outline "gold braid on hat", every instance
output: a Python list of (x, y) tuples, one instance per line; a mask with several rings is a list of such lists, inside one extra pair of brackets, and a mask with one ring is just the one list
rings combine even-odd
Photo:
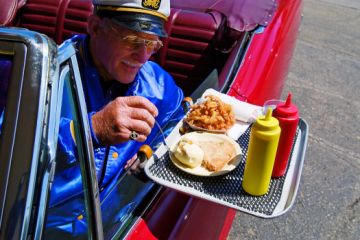
[(159, 17), (167, 21), (168, 17), (163, 14), (154, 11), (141, 8), (128, 7), (124, 7), (106, 6), (96, 6), (96, 10), (99, 11), (114, 11), (125, 12), (129, 12), (142, 13), (151, 15)]

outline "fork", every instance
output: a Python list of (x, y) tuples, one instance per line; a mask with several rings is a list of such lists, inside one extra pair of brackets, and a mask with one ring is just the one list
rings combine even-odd
[(155, 118), (155, 123), (159, 129), (162, 136), (164, 145), (166, 148), (168, 152), (170, 152), (170, 148), (166, 141), (165, 135), (160, 125)]

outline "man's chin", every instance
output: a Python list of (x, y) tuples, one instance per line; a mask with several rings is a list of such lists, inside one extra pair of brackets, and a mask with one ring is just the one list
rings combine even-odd
[(133, 82), (135, 78), (135, 74), (133, 77), (129, 75), (128, 74), (127, 78), (117, 78), (116, 81), (118, 81), (120, 83), (125, 84), (129, 84)]

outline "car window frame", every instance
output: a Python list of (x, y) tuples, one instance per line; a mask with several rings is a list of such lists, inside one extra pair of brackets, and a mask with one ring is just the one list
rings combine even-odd
[[(51, 147), (49, 152), (53, 153), (49, 160), (50, 166), (47, 170), (48, 176), (44, 175), (43, 186), (50, 185), (53, 179), (55, 171), (52, 166), (51, 162), (55, 160), (59, 129), (61, 110), (66, 77), (66, 73), (70, 73), (72, 89), (77, 110), (80, 124), (79, 123), (80, 130), (74, 135), (78, 136), (81, 141), (77, 141), (77, 145), (81, 144), (81, 146), (83, 157), (79, 159), (82, 178), (83, 188), (88, 190), (84, 192), (85, 204), (85, 208), (87, 216), (88, 236), (93, 239), (103, 239), (102, 225), (100, 208), (99, 193), (95, 168), (93, 149), (89, 125), (88, 121), (85, 100), (78, 65), (76, 58), (76, 52), (72, 44), (68, 42), (66, 42), (59, 46), (57, 59), (59, 68), (59, 81), (53, 91), (52, 107), (49, 114), (50, 116), (54, 116), (49, 122), (49, 126), (54, 126), (55, 131), (51, 132), (48, 139)], [(41, 236), (43, 230), (45, 218), (41, 219), (38, 218), (38, 236)], [(44, 201), (47, 203), (49, 193), (49, 189), (43, 188)], [(47, 207), (43, 208), (43, 216), (46, 216)]]
[(1, 47), (6, 47), (9, 52), (13, 52), (14, 58), (14, 62), (7, 97), (1, 145), (1, 193), (2, 199), (1, 208), (1, 225), (0, 238), (20, 238), (24, 239), (33, 234), (33, 228), (32, 219), (38, 212), (33, 210), (38, 196), (35, 190), (38, 184), (37, 173), (41, 170), (43, 157), (45, 153), (42, 149), (44, 134), (47, 131), (43, 127), (46, 120), (47, 90), (49, 77), (54, 73), (54, 69), (48, 64), (49, 56), (53, 55), (52, 49), (54, 45), (46, 36), (28, 30), (15, 28), (0, 28), (0, 35)]
[(42, 34), (24, 29), (16, 28), (0, 28), (0, 51), (14, 56), (11, 79), (9, 86), (6, 106), (3, 126), (1, 147), (0, 178), (1, 184), (0, 188), (1, 194), (1, 225), (0, 238), (6, 239), (10, 237), (18, 239), (41, 238), (47, 212), (40, 205), (47, 201), (52, 178), (54, 174), (55, 166), (53, 161), (56, 151), (59, 121), (52, 117), (55, 112), (59, 117), (58, 103), (61, 98), (58, 94), (59, 87), (59, 64), (68, 61), (75, 82), (77, 99), (81, 113), (83, 126), (82, 133), (84, 141), (84, 147), (86, 158), (84, 165), (88, 200), (90, 238), (95, 239), (103, 239), (102, 234), (99, 194), (94, 166), (92, 145), (79, 71), (76, 60), (75, 50), (71, 44), (58, 46), (49, 38)]

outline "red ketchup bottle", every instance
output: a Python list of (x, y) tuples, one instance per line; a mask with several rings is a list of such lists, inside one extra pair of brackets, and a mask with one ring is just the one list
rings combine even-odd
[(273, 116), (278, 119), (281, 130), (281, 132), (273, 170), (272, 175), (275, 178), (283, 176), (285, 173), (290, 155), (292, 148), (296, 132), (299, 119), (298, 109), (295, 105), (291, 103), (291, 93), (289, 93), (285, 103), (278, 104), (274, 111)]

